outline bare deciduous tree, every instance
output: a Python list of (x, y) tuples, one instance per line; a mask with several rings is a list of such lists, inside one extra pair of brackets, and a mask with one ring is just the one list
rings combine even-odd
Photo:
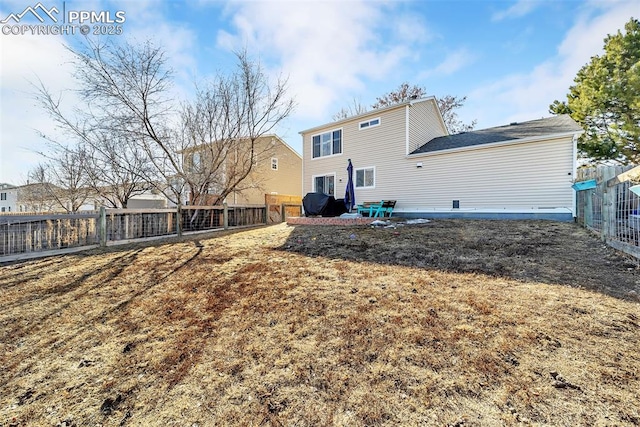
[(362, 114), (366, 113), (368, 111), (365, 105), (362, 104), (359, 100), (354, 97), (351, 102), (347, 107), (342, 108), (339, 112), (333, 115), (332, 118), (335, 121)]
[[(466, 96), (460, 97), (447, 95), (436, 99), (439, 108), (445, 123), (450, 134), (472, 131), (477, 123), (474, 119), (470, 124), (466, 124), (459, 120), (456, 110), (462, 107), (466, 100)], [(427, 92), (425, 88), (417, 85), (410, 86), (408, 83), (404, 82), (395, 90), (387, 93), (377, 98), (375, 103), (370, 108), (375, 109), (382, 108), (427, 96)], [(363, 105), (354, 99), (353, 104), (343, 109), (332, 117), (335, 121), (367, 112), (367, 108)]]
[(46, 162), (39, 165), (28, 175), (32, 183), (37, 184), (46, 197), (43, 197), (54, 202), (55, 207), (71, 213), (77, 212), (83, 204), (89, 200), (91, 193), (86, 172), (87, 152), (81, 147), (74, 148), (60, 147), (49, 156)]
[(180, 176), (188, 186), (192, 203), (197, 204), (221, 203), (231, 192), (242, 191), (246, 179), (257, 162), (265, 160), (268, 146), (256, 144), (260, 137), (271, 132), (276, 125), (289, 115), (293, 108), (293, 101), (285, 96), (287, 82), (280, 79), (271, 87), (259, 64), (251, 62), (245, 53), (238, 53), (238, 70), (230, 75), (219, 75), (197, 90), (195, 100), (182, 106), (177, 151), (186, 154)]
[[(37, 96), (60, 125), (80, 140), (90, 145), (101, 156), (91, 159), (96, 182), (105, 181), (132, 183), (143, 177), (143, 181), (154, 186), (176, 204), (184, 203), (187, 193), (192, 204), (219, 204), (229, 194), (242, 188), (242, 181), (248, 176), (261, 153), (257, 151), (256, 140), (269, 132), (292, 112), (294, 103), (286, 95), (286, 81), (280, 78), (272, 84), (258, 63), (250, 60), (246, 52), (237, 53), (238, 68), (228, 75), (220, 74), (197, 89), (193, 100), (179, 103), (171, 99), (172, 74), (168, 69), (163, 51), (149, 42), (136, 46), (129, 44), (118, 45), (89, 42), (82, 49), (70, 49), (75, 62), (75, 76), (80, 86), (79, 94), (83, 103), (82, 112), (76, 111), (80, 121), (66, 118), (46, 90), (41, 85)], [(99, 166), (123, 173), (100, 176), (95, 172), (103, 170)], [(127, 149), (120, 152), (113, 144), (124, 144)]]
[(86, 182), (97, 199), (107, 206), (117, 208), (126, 208), (130, 198), (148, 191), (152, 187), (149, 183), (154, 173), (149, 166), (144, 152), (128, 137), (128, 133), (116, 130), (103, 114), (96, 113), (97, 109), (86, 104), (78, 105), (69, 113), (62, 112), (61, 97), (54, 97), (40, 80), (35, 87), (35, 99), (49, 115), (60, 130), (64, 138), (76, 142), (76, 146), (69, 148), (52, 137), (41, 133), (41, 137), (48, 140), (53, 150), (48, 153), (41, 153), (50, 160), (46, 168), (51, 168), (61, 161), (65, 161), (61, 156), (66, 156), (68, 151), (80, 150), (86, 155), (83, 164)]
[(475, 127), (477, 120), (474, 119), (470, 124), (466, 124), (459, 120), (456, 110), (462, 107), (466, 100), (466, 96), (460, 97), (449, 95), (445, 95), (444, 97), (436, 99), (445, 123), (448, 129), (450, 134), (454, 134), (472, 131)]

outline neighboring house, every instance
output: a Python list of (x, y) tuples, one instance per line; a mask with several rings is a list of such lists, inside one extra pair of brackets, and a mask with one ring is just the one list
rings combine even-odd
[(399, 104), (303, 131), (303, 193), (319, 191), (342, 198), (345, 192), (348, 158), (353, 162), (356, 203), (389, 199), (397, 201), (394, 214), (410, 217), (538, 218), (570, 220), (574, 217), (574, 192), (571, 187), (575, 175), (577, 154), (576, 141), (583, 129), (568, 116), (564, 115), (453, 135), (449, 135), (433, 96)]
[(169, 205), (168, 199), (163, 195), (152, 191), (147, 191), (145, 193), (133, 196), (128, 200), (127, 207), (129, 209), (163, 209), (168, 207)]
[[(269, 134), (258, 138), (255, 142), (255, 149), (256, 157), (250, 173), (240, 184), (237, 190), (227, 196), (226, 202), (231, 205), (265, 205), (265, 195), (302, 196), (302, 156), (276, 135)], [(185, 164), (196, 164), (206, 161), (206, 156), (202, 154), (196, 149), (191, 149), (186, 153)], [(215, 196), (215, 187), (209, 191)]]
[[(18, 212), (50, 212), (59, 213), (68, 212), (60, 204), (62, 201), (70, 210), (72, 202), (64, 198), (64, 190), (52, 184), (33, 183), (17, 187), (17, 208)], [(93, 198), (89, 198), (79, 207), (78, 211), (94, 210), (95, 206)], [(51, 191), (55, 191), (58, 195), (58, 199), (51, 194)]]
[(16, 212), (18, 204), (17, 202), (18, 196), (18, 191), (16, 186), (10, 184), (4, 183), (0, 183), (0, 213)]

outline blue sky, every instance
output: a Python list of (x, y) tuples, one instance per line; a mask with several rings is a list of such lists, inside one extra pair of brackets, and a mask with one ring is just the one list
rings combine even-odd
[[(631, 17), (640, 18), (640, 5), (635, 1), (482, 1), (353, 1), (87, 1), (67, 0), (64, 10), (126, 12), (121, 35), (110, 36), (117, 40), (142, 41), (149, 39), (164, 47), (176, 76), (176, 98), (191, 96), (193, 82), (234, 67), (234, 50), (246, 48), (251, 56), (260, 60), (269, 75), (288, 77), (288, 93), (296, 100), (296, 110), (276, 131), (295, 150), (302, 152), (300, 131), (331, 121), (331, 116), (354, 100), (369, 106), (377, 96), (394, 89), (402, 82), (424, 86), (430, 95), (468, 96), (467, 102), (458, 114), (463, 121), (477, 120), (477, 129), (549, 116), (548, 105), (555, 99), (563, 99), (579, 68), (602, 51), (604, 37), (621, 29)], [(26, 183), (27, 173), (40, 159), (36, 153), (47, 148), (35, 129), (54, 136), (57, 132), (49, 119), (34, 105), (29, 82), (39, 79), (54, 92), (61, 94), (64, 105), (73, 106), (73, 82), (64, 43), (74, 45), (83, 39), (81, 35), (10, 35), (0, 33), (0, 182)], [(0, 21), (39, 2), (3, 1), (0, 5)], [(45, 8), (62, 8), (63, 1), (40, 1)], [(38, 24), (34, 18), (26, 16), (20, 24)]]

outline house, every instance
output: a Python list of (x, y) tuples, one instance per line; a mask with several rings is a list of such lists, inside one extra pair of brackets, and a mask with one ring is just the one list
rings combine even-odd
[(434, 96), (398, 104), (302, 131), (303, 143), (303, 194), (319, 191), (342, 198), (346, 189), (348, 158), (353, 162), (356, 203), (388, 199), (398, 201), (393, 214), (410, 217), (539, 218), (571, 221), (574, 216), (575, 194), (571, 187), (576, 171), (576, 141), (583, 129), (568, 116), (564, 115), (453, 135), (449, 135)]
[(73, 204), (81, 203), (75, 207), (77, 211), (91, 211), (96, 209), (95, 202), (90, 189), (85, 188), (78, 192), (74, 198), (70, 198), (68, 191), (58, 186), (48, 183), (28, 183), (17, 188), (17, 211), (30, 213), (37, 212), (44, 212), (65, 213), (72, 209)]
[[(253, 160), (250, 173), (236, 186), (236, 190), (230, 193), (226, 198), (226, 202), (231, 205), (265, 205), (265, 195), (297, 196), (302, 197), (302, 156), (275, 134), (269, 134), (259, 137), (255, 142)], [(185, 164), (188, 170), (192, 169), (197, 170), (198, 166), (212, 155), (211, 151), (200, 147), (188, 149), (183, 153)], [(218, 170), (225, 172), (228, 176), (232, 176), (234, 167), (244, 161), (233, 156), (234, 160)], [(248, 153), (241, 144), (246, 140), (239, 140), (239, 157)], [(214, 183), (209, 191), (213, 199), (217, 195)], [(244, 168), (248, 164), (243, 164), (239, 168)]]
[(0, 213), (17, 212), (18, 187), (10, 184), (4, 183), (0, 183)]

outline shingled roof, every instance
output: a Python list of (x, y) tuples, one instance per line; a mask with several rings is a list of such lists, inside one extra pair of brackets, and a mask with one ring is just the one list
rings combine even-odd
[(422, 146), (411, 153), (412, 154), (429, 153), (439, 151), (514, 140), (535, 137), (541, 137), (550, 135), (582, 132), (582, 128), (568, 115), (559, 115), (552, 117), (479, 130), (434, 138)]

